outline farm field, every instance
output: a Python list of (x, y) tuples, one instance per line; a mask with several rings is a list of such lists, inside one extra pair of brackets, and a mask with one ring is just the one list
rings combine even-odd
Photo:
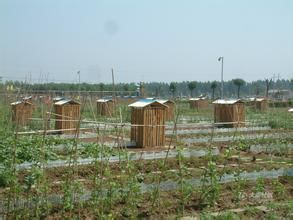
[(190, 109), (186, 101), (175, 100), (176, 107), (174, 119), (166, 122), (165, 131), (165, 146), (137, 148), (131, 139), (131, 111), (125, 102), (118, 102), (112, 116), (101, 116), (97, 114), (95, 100), (85, 98), (81, 99), (80, 118), (76, 122), (77, 128), (61, 134), (55, 128), (55, 118), (52, 105), (46, 105), (38, 100), (34, 102), (34, 109), (30, 122), (25, 125), (11, 122), (12, 113), (10, 104), (12, 97), (1, 100), (0, 155), (0, 219), (83, 219), (121, 219), (250, 219), (266, 218), (271, 219), (293, 219), (293, 115), (284, 107), (271, 107), (265, 112), (259, 112), (247, 106), (245, 110), (245, 126), (230, 128), (217, 127), (214, 123), (213, 104), (202, 110)]

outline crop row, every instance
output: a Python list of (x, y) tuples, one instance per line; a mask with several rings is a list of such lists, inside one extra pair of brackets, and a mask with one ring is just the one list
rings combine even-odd
[[(233, 174), (225, 174), (219, 177), (217, 181), (222, 184), (231, 182), (235, 181), (240, 178), (241, 180), (254, 181), (260, 178), (271, 179), (275, 179), (279, 177), (286, 176), (293, 177), (293, 168), (281, 168), (277, 170), (266, 170), (250, 172), (243, 172), (236, 176)], [(176, 190), (180, 188), (182, 184), (177, 181), (168, 180), (163, 182), (147, 184), (140, 183), (138, 187), (141, 193), (153, 192), (154, 190), (167, 191)], [(76, 193), (71, 195), (72, 199), (77, 202), (83, 202), (91, 200), (94, 192), (90, 191), (84, 191), (81, 193)], [(8, 209), (13, 210), (20, 209), (24, 208), (33, 207), (33, 202), (30, 200), (23, 199), (19, 199)], [(64, 195), (55, 194), (47, 196), (48, 201), (55, 206), (63, 203)], [(192, 178), (184, 180), (186, 184), (192, 187), (200, 187), (203, 183), (203, 178)], [(126, 187), (122, 188), (116, 188), (115, 190), (111, 189), (111, 194), (118, 194), (129, 191), (130, 189)], [(6, 211), (7, 207), (6, 201), (0, 200), (0, 212), (3, 213)], [(102, 195), (106, 197), (109, 193), (107, 189), (100, 189)], [(204, 183), (206, 185), (212, 184), (209, 181)]]

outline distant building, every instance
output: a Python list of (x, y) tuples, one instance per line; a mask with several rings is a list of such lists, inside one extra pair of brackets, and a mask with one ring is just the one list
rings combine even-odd
[(293, 97), (293, 92), (289, 90), (280, 90), (274, 89), (276, 90), (269, 90), (268, 93), (269, 97), (274, 98), (272, 99), (285, 100), (292, 99)]

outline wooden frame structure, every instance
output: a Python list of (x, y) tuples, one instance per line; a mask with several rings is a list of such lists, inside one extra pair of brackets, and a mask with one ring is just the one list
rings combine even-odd
[(61, 132), (68, 133), (66, 132), (72, 133), (72, 131), (66, 131), (66, 129), (72, 129), (77, 128), (79, 127), (80, 113), (80, 103), (73, 100), (68, 100), (64, 99), (54, 103), (54, 107), (56, 116), (55, 129), (61, 130)]
[(12, 111), (12, 121), (22, 126), (27, 124), (31, 120), (32, 114), (34, 108), (33, 103), (27, 100), (21, 100), (23, 101), (19, 101), (11, 103)]
[(255, 101), (255, 109), (261, 112), (265, 112), (266, 111), (268, 107), (268, 103), (267, 99), (263, 98), (256, 98)]
[(137, 147), (148, 147), (165, 146), (165, 126), (166, 114), (168, 106), (161, 103), (155, 100), (140, 100), (136, 102), (129, 105), (131, 108), (131, 141), (135, 142)]
[(166, 118), (167, 122), (169, 120), (173, 120), (175, 115), (174, 113), (175, 111), (175, 102), (171, 100), (156, 100), (162, 104), (166, 105), (168, 108), (166, 112)]
[(254, 107), (255, 105), (255, 98), (252, 97), (245, 100), (245, 102), (246, 106), (249, 107)]
[(52, 100), (50, 95), (43, 95), (45, 96), (40, 96), (40, 101), (44, 104), (48, 106), (51, 106), (53, 102), (53, 100)]
[(104, 116), (108, 116), (112, 117), (114, 113), (114, 101), (110, 99), (98, 99), (97, 102), (97, 114), (100, 115)]
[(218, 126), (223, 127), (244, 127), (245, 125), (245, 107), (244, 103), (240, 100), (217, 100), (213, 102), (214, 106), (214, 122), (219, 124), (218, 125)]
[(193, 109), (198, 109), (196, 110), (208, 108), (209, 102), (208, 104), (208, 99), (205, 97), (200, 97), (198, 98), (190, 98), (189, 100), (190, 108)]

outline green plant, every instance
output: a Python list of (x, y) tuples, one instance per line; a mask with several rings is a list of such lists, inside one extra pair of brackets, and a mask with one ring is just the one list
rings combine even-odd
[(213, 159), (213, 157), (210, 149), (209, 152), (208, 157), (207, 155), (208, 161), (207, 166), (201, 179), (201, 191), (200, 189), (201, 197), (201, 201), (205, 203), (210, 206), (214, 206), (217, 201), (219, 197), (220, 189), (220, 184), (219, 179), (220, 179), (217, 173), (217, 168), (216, 164)]
[(264, 193), (265, 191), (265, 182), (263, 177), (259, 177), (256, 181), (256, 185), (253, 190), (254, 193)]
[(183, 149), (179, 147), (178, 149), (177, 147), (177, 158), (179, 165), (179, 167), (176, 179), (177, 179), (177, 183), (179, 184), (180, 188), (180, 201), (179, 212), (183, 217), (185, 210), (185, 206), (186, 204), (189, 200), (192, 194), (192, 190), (193, 190), (192, 186), (184, 179), (189, 176), (190, 176), (190, 173), (186, 166), (185, 167), (183, 153)]
[(72, 185), (69, 183), (67, 183), (63, 185), (63, 194), (64, 192), (62, 199), (62, 204), (63, 210), (64, 212), (73, 210), (74, 206), (73, 201), (73, 194), (72, 196), (73, 192)]
[(278, 200), (280, 200), (285, 199), (286, 195), (285, 191), (286, 192), (284, 185), (277, 179), (274, 179), (272, 182), (274, 195), (275, 195)]

